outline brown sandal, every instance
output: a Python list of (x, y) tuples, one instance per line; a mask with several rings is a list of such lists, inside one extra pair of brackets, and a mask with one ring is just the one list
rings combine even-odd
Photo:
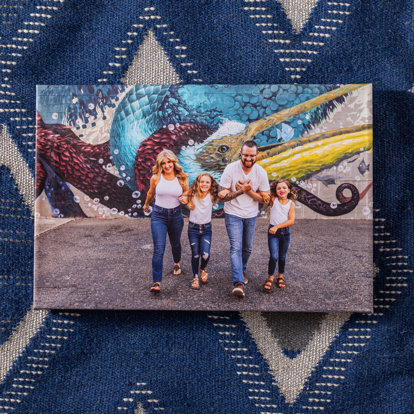
[(194, 277), (192, 281), (190, 286), (192, 289), (196, 289), (196, 290), (200, 289), (199, 279), (198, 277)]
[(155, 293), (159, 293), (160, 291), (160, 282), (155, 282), (150, 289), (150, 292)]
[(176, 276), (181, 275), (182, 271), (181, 266), (180, 268), (180, 264), (174, 264), (173, 273)]
[(263, 290), (268, 293), (270, 293), (271, 292), (273, 288), (274, 278), (269, 276), (263, 286)]
[(208, 273), (203, 269), (202, 271), (201, 269), (201, 273), (200, 277), (201, 281), (203, 284), (207, 283), (208, 279)]
[(276, 280), (277, 287), (280, 288), (285, 288), (286, 286), (286, 284), (283, 278), (284, 277), (278, 277)]

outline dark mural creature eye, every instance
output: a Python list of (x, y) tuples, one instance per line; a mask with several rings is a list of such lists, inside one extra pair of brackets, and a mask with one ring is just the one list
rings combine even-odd
[(218, 149), (218, 152), (223, 153), (227, 152), (229, 150), (229, 146), (225, 145), (221, 145)]

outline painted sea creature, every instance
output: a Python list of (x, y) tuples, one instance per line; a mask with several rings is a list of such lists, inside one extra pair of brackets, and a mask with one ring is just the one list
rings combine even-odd
[[(196, 85), (140, 85), (130, 89), (116, 108), (111, 128), (110, 141), (96, 145), (90, 145), (80, 139), (71, 128), (60, 124), (47, 124), (38, 116), (37, 144), (39, 156), (47, 163), (58, 176), (91, 198), (116, 211), (132, 216), (142, 215), (140, 203), (145, 197), (156, 156), (163, 149), (172, 149), (192, 181), (201, 171), (208, 171), (218, 179), (227, 164), (238, 159), (242, 143), (249, 138), (259, 143), (260, 151), (256, 162), (265, 168), (270, 180), (285, 178), (295, 182), (302, 180), (355, 155), (372, 149), (372, 124), (359, 125), (304, 136), (316, 119), (329, 115), (325, 108), (332, 108), (344, 101), (344, 96), (364, 85), (347, 85), (330, 89), (305, 101), (301, 101), (292, 107), (286, 107), (284, 85), (250, 85), (251, 91), (245, 95), (236, 96), (213, 92), (219, 86), (203, 85), (201, 92)], [(299, 186), (299, 201), (322, 214), (329, 215), (345, 214), (353, 209), (359, 201), (358, 190), (351, 184), (337, 188), (338, 204), (325, 202)], [(274, 96), (269, 102), (275, 110), (280, 103), (282, 110), (258, 119), (261, 100)], [(39, 158), (37, 180), (37, 192), (44, 188), (45, 179), (48, 175)], [(332, 177), (318, 177), (327, 186), (336, 183)], [(245, 105), (251, 105), (248, 117), (255, 117), (254, 121), (246, 123)], [(223, 119), (230, 107), (235, 120)], [(351, 191), (351, 198), (343, 197), (342, 191), (346, 188)], [(230, 85), (221, 88), (236, 88)]]
[(359, 172), (363, 175), (368, 171), (369, 171), (369, 169), (370, 165), (365, 163), (365, 160), (362, 160), (358, 167)]
[(332, 175), (327, 175), (323, 176), (317, 175), (313, 177), (315, 178), (321, 182), (327, 187), (330, 185), (332, 185), (336, 184), (336, 179), (339, 179), (339, 177)]

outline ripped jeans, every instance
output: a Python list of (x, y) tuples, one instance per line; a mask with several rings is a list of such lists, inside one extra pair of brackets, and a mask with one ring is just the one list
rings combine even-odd
[[(212, 234), (212, 229), (211, 222), (206, 224), (201, 225), (189, 222), (188, 229), (188, 235), (192, 253), (191, 263), (192, 265), (193, 277), (198, 276), (199, 270), (199, 265), (201, 270), (205, 269), (208, 263), (210, 257), (210, 253)], [(201, 266), (200, 263), (200, 257), (201, 259)]]

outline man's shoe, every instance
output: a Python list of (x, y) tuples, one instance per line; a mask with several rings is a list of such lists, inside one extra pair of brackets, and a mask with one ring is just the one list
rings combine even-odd
[(232, 293), (235, 296), (239, 297), (243, 297), (245, 296), (244, 287), (242, 283), (237, 283), (235, 287), (233, 288)]

